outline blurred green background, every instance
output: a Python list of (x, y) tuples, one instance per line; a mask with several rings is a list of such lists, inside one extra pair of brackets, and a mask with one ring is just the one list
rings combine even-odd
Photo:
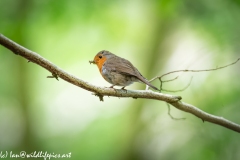
[[(145, 77), (149, 79), (170, 71), (182, 69), (207, 69), (228, 64), (240, 57), (240, 0), (202, 0), (198, 1), (186, 0), (154, 0), (150, 1), (138, 0), (44, 0), (0, 0), (0, 32), (25, 47), (36, 52), (68, 72), (90, 83), (100, 86), (111, 86), (100, 75), (95, 65), (90, 65), (88, 61), (93, 59), (96, 53), (104, 49), (112, 52), (131, 61)], [(227, 129), (201, 120), (192, 115), (171, 107), (172, 116), (188, 118), (183, 121), (175, 121), (168, 116), (166, 104), (158, 101), (140, 99), (105, 97), (103, 103), (89, 92), (68, 83), (62, 80), (48, 79), (49, 72), (19, 56), (14, 55), (8, 50), (0, 46), (0, 151), (12, 151), (16, 153), (23, 151), (30, 153), (34, 151), (46, 151), (50, 153), (65, 154), (71, 152), (71, 159), (98, 160), (170, 160), (174, 159), (183, 160), (213, 160), (240, 159), (240, 134)], [(193, 75), (193, 81), (188, 89), (182, 92), (169, 94), (181, 95), (185, 102), (192, 104), (209, 113), (226, 118), (240, 125), (240, 62), (233, 66), (213, 72), (171, 74), (167, 79), (180, 75), (176, 81), (164, 85), (164, 88), (175, 90), (183, 88)], [(126, 89), (145, 89), (144, 84), (134, 84)], [(154, 85), (159, 86), (157, 80)]]

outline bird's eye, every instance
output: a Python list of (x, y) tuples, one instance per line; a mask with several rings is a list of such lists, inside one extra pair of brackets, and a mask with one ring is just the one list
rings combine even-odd
[(101, 59), (102, 57), (100, 54), (99, 58)]

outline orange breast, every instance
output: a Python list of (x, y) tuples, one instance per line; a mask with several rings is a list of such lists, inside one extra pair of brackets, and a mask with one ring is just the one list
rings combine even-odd
[(97, 63), (96, 63), (98, 67), (101, 74), (102, 74), (102, 67), (106, 60), (106, 57), (102, 57), (101, 59), (98, 59)]

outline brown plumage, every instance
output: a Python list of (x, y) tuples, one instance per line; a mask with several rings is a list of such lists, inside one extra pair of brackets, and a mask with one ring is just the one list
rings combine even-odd
[(93, 63), (97, 65), (102, 76), (105, 80), (114, 85), (110, 86), (112, 87), (116, 85), (119, 86), (123, 86), (122, 90), (123, 89), (134, 82), (140, 82), (144, 83), (150, 87), (154, 89), (159, 91), (159, 89), (154, 86), (147, 81), (141, 74), (132, 64), (131, 62), (125, 59), (115, 55), (108, 51), (105, 50), (101, 51), (95, 56), (93, 61), (90, 61), (90, 63)]

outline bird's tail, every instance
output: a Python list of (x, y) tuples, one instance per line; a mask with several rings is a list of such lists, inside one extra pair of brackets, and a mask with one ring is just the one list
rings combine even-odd
[(147, 81), (148, 82), (144, 84), (146, 84), (150, 87), (158, 91), (162, 91), (160, 90), (156, 87), (151, 84)]
[(149, 83), (151, 82), (147, 82), (149, 81), (144, 78), (142, 78), (140, 79), (139, 77), (140, 81), (144, 83), (155, 90), (162, 92), (161, 91), (161, 90), (151, 84)]

